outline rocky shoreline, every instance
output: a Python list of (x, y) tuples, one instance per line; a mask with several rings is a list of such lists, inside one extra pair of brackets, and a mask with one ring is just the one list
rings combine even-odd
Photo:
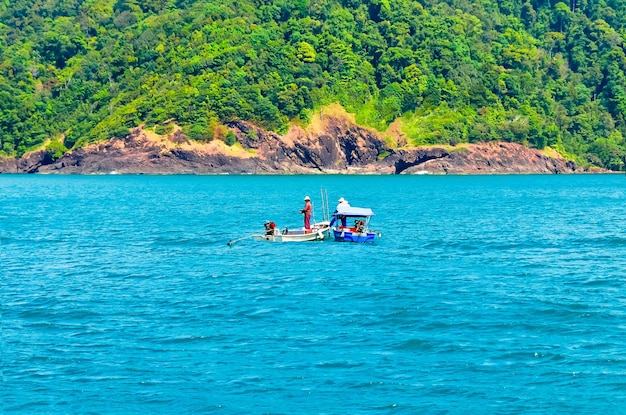
[(168, 136), (160, 136), (137, 127), (125, 138), (115, 138), (72, 151), (55, 161), (43, 150), (26, 154), (21, 159), (0, 159), (0, 173), (81, 174), (473, 174), (569, 174), (587, 172), (573, 162), (560, 158), (547, 156), (544, 152), (513, 143), (500, 142), (413, 148), (393, 148), (376, 132), (358, 126), (344, 118), (327, 116), (315, 131), (294, 127), (285, 135), (265, 131), (247, 122), (237, 121), (226, 125), (236, 135), (238, 144), (229, 148), (220, 139), (207, 143), (190, 142), (179, 130)]

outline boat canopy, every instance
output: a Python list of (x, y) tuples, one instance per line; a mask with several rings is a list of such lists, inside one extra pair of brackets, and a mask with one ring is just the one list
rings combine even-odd
[(346, 207), (340, 206), (337, 211), (334, 212), (332, 216), (360, 217), (370, 217), (375, 215), (370, 208), (363, 208), (347, 206)]

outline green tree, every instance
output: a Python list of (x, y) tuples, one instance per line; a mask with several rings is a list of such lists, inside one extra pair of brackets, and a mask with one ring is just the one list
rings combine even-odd
[(237, 140), (235, 135), (233, 131), (232, 130), (228, 130), (228, 132), (226, 135), (225, 139), (225, 143), (226, 145), (231, 146), (235, 144)]

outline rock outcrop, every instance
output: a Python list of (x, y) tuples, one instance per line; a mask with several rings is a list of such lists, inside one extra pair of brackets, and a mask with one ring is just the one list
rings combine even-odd
[(318, 172), (322, 173), (343, 172), (353, 169), (371, 169), (377, 163), (379, 156), (388, 150), (388, 146), (376, 133), (366, 129), (358, 127), (342, 119), (330, 119), (323, 130), (318, 132), (309, 132), (294, 126), (284, 137), (271, 132), (266, 132), (246, 122), (233, 122), (228, 125), (235, 133), (243, 147), (255, 150), (259, 161), (258, 171), (279, 172)]
[(247, 174), (277, 173), (282, 174), (305, 173), (416, 174), (479, 174), (578, 173), (583, 171), (572, 162), (559, 158), (549, 157), (540, 151), (512, 143), (495, 143), (463, 144), (453, 147), (391, 148), (378, 132), (360, 127), (345, 118), (326, 116), (316, 129), (305, 130), (294, 126), (285, 136), (265, 131), (247, 122), (233, 121), (226, 126), (235, 133), (239, 144), (228, 148), (220, 139), (207, 143), (190, 142), (179, 130), (165, 138), (136, 127), (126, 138), (116, 138), (69, 152), (55, 161), (44, 151), (30, 153), (19, 159), (0, 159), (0, 171), (5, 173), (128, 174), (216, 174), (224, 173)]
[(393, 166), (395, 174), (551, 174), (580, 173), (584, 171), (573, 162), (558, 158), (549, 157), (540, 151), (513, 143), (500, 142), (498, 143), (483, 143), (467, 145), (460, 145), (456, 148), (448, 149), (436, 148), (409, 150), (401, 150), (386, 158), (383, 163)]

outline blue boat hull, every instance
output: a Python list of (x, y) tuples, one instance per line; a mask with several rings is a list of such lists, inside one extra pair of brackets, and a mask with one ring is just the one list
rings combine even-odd
[(372, 232), (360, 233), (349, 231), (333, 230), (334, 237), (335, 241), (342, 242), (352, 242), (363, 243), (374, 242), (376, 234)]

